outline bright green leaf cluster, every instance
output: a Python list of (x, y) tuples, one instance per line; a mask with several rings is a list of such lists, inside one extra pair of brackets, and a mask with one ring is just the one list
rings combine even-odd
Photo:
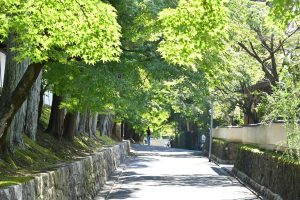
[(192, 1), (180, 0), (177, 8), (173, 9), (166, 9), (159, 14), (159, 18), (162, 28), (163, 41), (160, 43), (159, 50), (163, 58), (172, 63), (192, 66), (203, 59), (206, 55), (205, 54), (211, 47), (221, 50), (223, 45), (221, 41), (225, 38), (224, 30), (227, 18), (225, 10), (226, 11), (223, 0), (190, 0)]
[(8, 0), (0, 3), (0, 20), (1, 24), (0, 29), (0, 41), (5, 40), (9, 34), (14, 34), (15, 38), (16, 46), (14, 50), (18, 52), (18, 59), (21, 61), (29, 57), (31, 61), (35, 63), (53, 60), (61, 62), (65, 62), (70, 58), (79, 58), (88, 63), (93, 64), (100, 60), (104, 62), (111, 60), (117, 60), (120, 53), (119, 43), (120, 33), (120, 27), (116, 20), (117, 15), (115, 9), (109, 5), (96, 0), (67, 0), (61, 1), (57, 0), (53, 1), (41, 0), (30, 1)]

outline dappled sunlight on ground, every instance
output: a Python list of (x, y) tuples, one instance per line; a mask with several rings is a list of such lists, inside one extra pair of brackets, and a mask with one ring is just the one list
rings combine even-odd
[(202, 156), (201, 152), (179, 149), (153, 146), (139, 145), (132, 145), (131, 156), (129, 157), (128, 164), (121, 174), (116, 183), (112, 188), (107, 199), (196, 199), (230, 199), (234, 200), (241, 199), (259, 199), (256, 195), (239, 183), (236, 179), (232, 177), (223, 169), (213, 163), (208, 162), (207, 158)]

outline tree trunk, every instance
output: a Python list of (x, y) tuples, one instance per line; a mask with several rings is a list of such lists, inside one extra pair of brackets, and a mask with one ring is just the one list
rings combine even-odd
[(100, 120), (100, 129), (101, 135), (104, 135), (111, 136), (111, 135), (113, 131), (114, 124), (113, 119), (114, 118), (113, 115), (107, 114), (105, 115), (101, 115)]
[[(9, 137), (7, 137), (9, 128), (16, 114), (21, 107), (28, 96), (32, 86), (37, 78), (42, 68), (43, 64), (39, 63), (40, 64), (33, 63), (28, 66), (28, 63), (28, 59), (20, 65), (25, 65), (29, 67), (27, 67), (25, 73), (19, 76), (14, 87), (6, 87), (3, 92), (3, 93), (0, 104), (0, 145), (2, 150), (5, 151), (7, 150), (7, 146), (6, 142)], [(9, 34), (8, 42), (7, 47), (8, 45), (7, 67), (5, 68), (10, 69), (13, 65), (18, 65), (15, 60), (17, 53), (10, 50), (14, 47), (16, 47), (16, 43), (14, 42), (15, 34)], [(5, 82), (10, 82), (8, 83), (14, 82), (13, 79), (17, 78), (16, 75), (11, 76), (8, 74), (6, 74)]]
[[(22, 105), (21, 107), (15, 115), (7, 131), (6, 144), (6, 151), (10, 151), (11, 148), (12, 150), (12, 146), (16, 146), (19, 148), (24, 149), (25, 147), (23, 139), (24, 128), (25, 124), (26, 113), (27, 105), (26, 100)], [(19, 66), (17, 65), (18, 70), (19, 68), (19, 72), (14, 75), (18, 76), (22, 76), (23, 72), (24, 73), (26, 65), (25, 63), (25, 66), (22, 66), (23, 64)], [(14, 68), (10, 65), (7, 65), (7, 68)], [(8, 72), (7, 75), (9, 75)]]
[(75, 140), (74, 139), (75, 134), (77, 125), (78, 113), (79, 112), (70, 113), (72, 112), (67, 112), (66, 117), (65, 115), (64, 126), (64, 137), (71, 141)]
[(95, 137), (96, 136), (97, 126), (98, 117), (98, 113), (97, 113), (93, 116), (92, 125), (92, 133)]
[(41, 70), (43, 65), (41, 63), (39, 64), (30, 64), (27, 69), (25, 73), (15, 89), (12, 93), (11, 96), (5, 96), (7, 97), (1, 99), (0, 114), (0, 143), (3, 151), (5, 148), (4, 141), (6, 140), (7, 132), (8, 129), (13, 119), (13, 118), (22, 105), (26, 99), (29, 93), (31, 88), (38, 76)]
[[(11, 33), (8, 39), (8, 49), (7, 60), (5, 69), (5, 73), (3, 89), (2, 98), (1, 104), (5, 102), (6, 97), (10, 97), (17, 86), (25, 71), (29, 64), (29, 59), (28, 59), (21, 63), (19, 63), (15, 60), (17, 53), (12, 51), (11, 48), (16, 46), (14, 41), (15, 35)], [(24, 143), (22, 135), (24, 131), (24, 126), (26, 111), (26, 103), (23, 103), (16, 113), (12, 119), (11, 123), (7, 128), (7, 137), (2, 139), (5, 147), (6, 152), (10, 151), (12, 144), (20, 148), (24, 148)]]
[(40, 97), (41, 81), (42, 77), (42, 73), (41, 72), (37, 79), (32, 88), (27, 100), (27, 107), (25, 125), (25, 132), (32, 140), (36, 140), (36, 136), (38, 124), (39, 106)]
[(57, 101), (57, 98), (54, 98), (54, 94), (55, 95), (54, 93), (52, 100), (52, 104), (50, 114), (48, 125), (45, 131), (49, 133), (51, 132), (53, 126), (55, 115), (56, 109), (57, 109), (54, 105), (58, 104), (59, 103), (55, 101)]
[(125, 132), (125, 123), (123, 120), (121, 123), (121, 142), (124, 138)]
[(100, 132), (101, 136), (106, 135), (107, 131), (106, 133), (106, 119), (107, 121), (106, 115), (101, 114), (100, 117)]
[(84, 134), (85, 132), (86, 121), (87, 115), (87, 110), (85, 110), (80, 116), (80, 118), (78, 126), (78, 133), (80, 134)]
[(42, 82), (40, 85), (40, 92), (39, 97), (40, 101), (39, 99), (38, 112), (38, 122), (39, 124), (40, 120), (42, 114), (42, 111), (44, 103), (44, 99), (43, 97), (45, 93), (46, 89), (46, 86), (43, 86)]
[(60, 96), (55, 95), (57, 94), (53, 94), (53, 97), (51, 111), (48, 127), (46, 131), (50, 133), (58, 139), (62, 139), (61, 138), (63, 134), (64, 114), (64, 109), (60, 109), (59, 107), (61, 103), (63, 98)]
[(80, 118), (80, 114), (78, 111), (76, 123), (75, 135), (78, 136), (80, 134), (79, 131), (79, 126)]
[(86, 124), (85, 128), (86, 128), (85, 132), (89, 135), (90, 138), (92, 134), (92, 119), (93, 117), (90, 111), (87, 112)]

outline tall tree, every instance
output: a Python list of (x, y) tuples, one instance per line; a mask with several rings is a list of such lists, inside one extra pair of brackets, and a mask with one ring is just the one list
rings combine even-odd
[[(5, 70), (5, 74), (1, 101), (8, 97), (12, 95), (12, 91), (17, 87), (17, 85), (27, 68), (29, 63), (29, 59), (24, 60), (22, 63), (18, 63), (15, 59), (17, 53), (12, 51), (12, 48), (16, 46), (15, 40), (16, 36), (14, 33), (10, 33), (7, 42), (8, 49), (7, 54), (7, 60)], [(4, 148), (5, 150), (10, 151), (13, 144), (21, 148), (24, 148), (24, 144), (22, 136), (24, 129), (26, 113), (27, 102), (24, 102), (21, 107), (12, 120), (11, 125), (7, 131), (8, 137), (0, 139), (0, 146)]]
[(38, 2), (6, 1), (0, 3), (1, 20), (0, 33), (0, 40), (4, 45), (7, 40), (8, 33), (12, 33), (17, 36), (13, 39), (17, 46), (10, 48), (17, 53), (16, 60), (21, 61), (30, 58), (30, 64), (17, 86), (11, 94), (1, 101), (0, 114), (0, 139), (6, 138), (8, 127), (10, 126), (12, 119), (23, 103), (28, 95), (44, 64), (50, 60), (61, 62), (66, 62), (70, 59), (79, 59), (84, 62), (92, 64), (98, 61), (103, 61), (116, 60), (120, 52), (119, 46), (120, 28), (117, 23), (115, 10), (109, 5), (96, 0), (78, 1), (67, 0), (62, 2), (58, 1), (52, 2), (42, 0)]

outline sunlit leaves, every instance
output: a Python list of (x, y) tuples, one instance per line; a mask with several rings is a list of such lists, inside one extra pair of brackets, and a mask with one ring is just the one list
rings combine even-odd
[(293, 20), (295, 20), (299, 21), (300, 13), (300, 2), (297, 0), (273, 0), (272, 3), (272, 14), (275, 21), (279, 21), (283, 23), (283, 26), (285, 26)]
[(162, 27), (162, 34), (163, 40), (160, 44), (159, 51), (163, 57), (168, 61), (175, 64), (192, 66), (203, 59), (205, 51), (212, 48), (222, 49), (222, 40), (225, 35), (223, 31), (227, 19), (223, 0), (191, 0), (193, 1), (180, 0), (177, 8), (173, 9), (166, 9), (160, 13), (159, 17)]
[(40, 0), (32, 1), (6, 1), (1, 3), (0, 12), (1, 13), (0, 20), (2, 22), (0, 28), (0, 38), (6, 38), (9, 32), (15, 33), (17, 37), (15, 42), (19, 45), (14, 50), (18, 52), (18, 59), (22, 60), (29, 57), (32, 62), (41, 62), (51, 60), (55, 60), (60, 62), (64, 62), (71, 57), (80, 57), (84, 62), (92, 64), (100, 60), (104, 62), (117, 59), (120, 52), (119, 44), (120, 32), (120, 27), (117, 23), (116, 19), (117, 15), (113, 7), (100, 1), (94, 0), (69, 0), (61, 1), (57, 0), (53, 1)]

